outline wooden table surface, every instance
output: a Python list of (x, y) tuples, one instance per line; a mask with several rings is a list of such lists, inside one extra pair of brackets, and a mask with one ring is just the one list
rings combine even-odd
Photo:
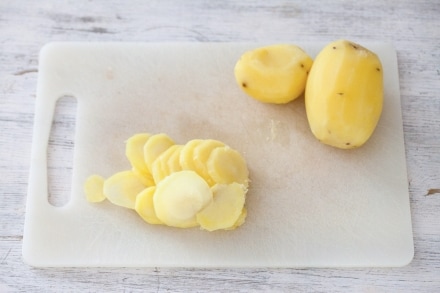
[[(439, 292), (440, 288), (440, 2), (436, 0), (405, 1), (391, 0), (372, 0), (359, 5), (352, 1), (268, 1), (264, 0), (242, 1), (144, 1), (98, 0), (60, 1), (43, 0), (39, 1), (0, 1), (0, 203), (0, 292), (126, 292), (140, 291), (151, 292), (358, 292)], [(253, 269), (144, 268), (33, 268), (23, 263), (21, 255), (36, 89), (38, 74), (38, 51), (46, 43), (52, 41), (138, 41), (242, 42), (246, 41), (263, 43), (288, 42), (329, 42), (343, 37), (358, 42), (368, 40), (389, 42), (397, 49), (398, 57), (404, 134), (415, 248), (414, 260), (408, 266), (400, 268), (282, 269), (257, 268)], [(68, 177), (70, 171), (67, 167), (72, 147), (70, 123), (65, 123), (50, 143), (58, 147), (56, 157), (60, 162), (56, 171), (60, 177)], [(63, 182), (54, 179), (54, 189), (64, 187)], [(71, 112), (73, 106), (66, 105), (62, 111)]]

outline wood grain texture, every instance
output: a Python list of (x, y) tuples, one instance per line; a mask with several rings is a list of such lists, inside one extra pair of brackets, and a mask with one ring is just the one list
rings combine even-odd
[[(440, 193), (431, 191), (440, 188), (440, 7), (437, 0), (407, 1), (370, 1), (364, 4), (357, 4), (353, 1), (246, 1), (119, 1), (59, 1), (58, 0), (0, 2), (0, 192), (2, 207), (0, 211), (0, 292), (53, 292), (70, 291), (93, 292), (124, 291), (171, 292), (254, 292), (259, 291), (286, 292), (434, 292), (440, 288)], [(21, 249), (35, 101), (35, 93), (38, 74), (38, 50), (49, 41), (181, 41), (204, 42), (256, 41), (261, 42), (329, 41), (345, 37), (354, 41), (377, 40), (391, 42), (398, 52), (401, 97), (415, 246), (415, 258), (411, 264), (403, 268), (331, 269), (222, 269), (162, 268), (140, 269), (109, 268), (97, 269), (34, 269), (22, 263)], [(70, 130), (69, 125), (60, 127), (61, 133), (54, 138), (50, 145), (58, 145), (56, 158), (67, 158), (54, 167), (60, 171), (60, 176), (69, 176), (68, 153), (71, 149), (68, 141)]]

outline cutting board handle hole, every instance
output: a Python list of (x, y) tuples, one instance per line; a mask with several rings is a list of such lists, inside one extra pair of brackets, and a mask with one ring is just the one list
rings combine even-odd
[(47, 151), (48, 185), (48, 202), (55, 207), (61, 207), (67, 204), (70, 200), (70, 192), (72, 183), (73, 157), (77, 107), (77, 100), (75, 97), (66, 95), (59, 98), (56, 103), (54, 113), (49, 139)]

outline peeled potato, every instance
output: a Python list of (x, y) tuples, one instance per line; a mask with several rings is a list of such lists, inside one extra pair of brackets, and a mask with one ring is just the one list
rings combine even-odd
[(312, 66), (313, 61), (302, 49), (297, 46), (285, 44), (279, 44), (259, 48), (244, 53), (235, 65), (234, 72), (236, 81), (242, 90), (252, 97), (260, 101), (268, 103), (283, 104), (291, 101), (299, 97), (304, 91), (306, 84), (308, 73)]
[(216, 140), (211, 139), (207, 139), (202, 142), (195, 147), (193, 153), (193, 158), (195, 165), (196, 170), (198, 174), (202, 176), (208, 183), (211, 186), (215, 184), (214, 180), (210, 177), (207, 166), (207, 162), (212, 151), (216, 148), (226, 146), (223, 142)]
[(153, 163), (152, 168), (152, 174), (154, 181), (156, 184), (166, 177), (171, 174), (168, 163), (170, 159), (174, 154), (177, 149), (179, 149), (180, 145), (173, 145), (169, 147), (169, 148), (159, 155)]
[(157, 218), (154, 207), (153, 198), (156, 188), (155, 186), (152, 186), (145, 189), (138, 194), (136, 198), (135, 207), (136, 212), (138, 213), (143, 220), (150, 224), (164, 224)]
[(183, 171), (175, 172), (164, 179), (157, 184), (153, 199), (154, 206), (157, 218), (165, 224), (174, 227), (185, 228), (194, 227), (198, 225), (196, 218), (196, 214), (202, 210), (212, 202), (213, 195), (211, 190), (206, 182), (198, 175), (193, 171), (185, 170)]
[(212, 151), (207, 162), (208, 173), (213, 180), (217, 183), (225, 184), (229, 184), (235, 182), (242, 184), (247, 187), (249, 179), (249, 172), (247, 167), (246, 162), (239, 152), (227, 146), (216, 148)]
[(119, 172), (113, 175), (104, 181), (103, 192), (108, 200), (114, 204), (120, 206), (131, 209), (135, 208), (136, 197), (140, 192), (146, 188), (141, 179), (132, 170)]
[(306, 112), (311, 131), (320, 142), (337, 148), (348, 149), (360, 147), (371, 137), (378, 123), (382, 112), (384, 91), (383, 73), (381, 61), (377, 54), (358, 44), (345, 40), (339, 40), (329, 44), (323, 48), (316, 58), (308, 79), (305, 95)]
[(231, 229), (236, 223), (242, 213), (245, 201), (246, 188), (243, 185), (236, 183), (230, 184), (217, 184), (212, 187), (213, 197), (213, 201), (207, 207), (197, 214), (196, 218), (201, 228), (209, 231), (213, 231), (221, 229)]
[(132, 166), (133, 171), (143, 182), (146, 186), (150, 186), (154, 185), (154, 181), (150, 171), (149, 171), (145, 161), (144, 152), (144, 147), (146, 143), (151, 136), (151, 134), (147, 133), (139, 133), (132, 136), (127, 140), (126, 145), (125, 153), (127, 158)]
[(169, 158), (167, 163), (168, 167), (169, 174), (183, 170), (182, 169), (182, 165), (181, 167), (180, 160), (181, 152), (184, 146), (182, 145), (177, 145), (177, 146), (174, 150), (172, 155)]
[(88, 200), (92, 202), (98, 202), (107, 198), (112, 204), (135, 210), (144, 221), (151, 224), (162, 224), (173, 227), (182, 228), (187, 228), (199, 226), (208, 231), (212, 231), (221, 229), (232, 230), (244, 223), (247, 213), (244, 203), (247, 190), (249, 173), (244, 159), (239, 153), (220, 141), (209, 139), (192, 139), (184, 145), (178, 145), (169, 137), (165, 134), (152, 135), (145, 133), (140, 133), (128, 138), (126, 146), (126, 155), (132, 166), (132, 170), (119, 172), (105, 180), (97, 175), (90, 176), (84, 184), (84, 189)]
[(240, 226), (244, 223), (247, 216), (247, 211), (246, 207), (243, 207), (242, 211), (239, 217), (233, 226), (229, 228), (224, 229), (226, 230), (233, 230)]
[(149, 171), (145, 162), (144, 153), (144, 145), (152, 135), (148, 133), (140, 133), (132, 136), (127, 140), (126, 145), (125, 154), (133, 168), (139, 171), (140, 174), (148, 174)]
[(103, 187), (105, 179), (101, 176), (97, 175), (91, 175), (91, 176), (87, 178), (85, 183), (84, 185), (84, 189), (86, 196), (87, 201), (92, 202), (102, 202), (106, 197), (103, 192)]
[(145, 144), (143, 149), (144, 153), (144, 157), (146, 165), (151, 174), (152, 171), (152, 166), (154, 162), (160, 155), (162, 153), (170, 147), (175, 144), (173, 140), (167, 135), (163, 133), (156, 134), (151, 136)]
[(181, 151), (180, 158), (180, 164), (183, 170), (191, 170), (195, 171), (197, 169), (194, 160), (194, 149), (199, 145), (205, 141), (201, 139), (194, 139), (186, 143)]
[(135, 175), (139, 177), (139, 178), (145, 186), (154, 186), (155, 184), (152, 174), (148, 171), (148, 173), (141, 173), (138, 169), (134, 168), (133, 167), (132, 171)]

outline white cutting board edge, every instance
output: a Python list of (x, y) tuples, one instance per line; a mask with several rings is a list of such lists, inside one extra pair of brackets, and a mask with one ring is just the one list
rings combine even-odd
[[(32, 155), (23, 244), (24, 261), (34, 266), (105, 266), (144, 267), (165, 266), (188, 267), (335, 267), (402, 266), (408, 264), (414, 256), (400, 101), (396, 53), (391, 46), (381, 43), (365, 43), (381, 57), (384, 70), (385, 92), (384, 110), (376, 132), (368, 143), (359, 150), (341, 151), (319, 144), (309, 133), (301, 99), (288, 105), (280, 106), (261, 104), (244, 95), (235, 84), (232, 71), (234, 63), (245, 50), (255, 48), (260, 44), (208, 43), (52, 43), (41, 50)], [(218, 138), (244, 153), (250, 167), (252, 183), (247, 198), (248, 215), (246, 223), (237, 230), (210, 233), (196, 229), (185, 230), (147, 225), (133, 212), (106, 203), (95, 205), (86, 202), (82, 190), (84, 179), (93, 172), (108, 176), (129, 166), (123, 155), (123, 141), (136, 132), (167, 132), (180, 144), (194, 138)], [(70, 203), (60, 208), (52, 207), (47, 200), (46, 150), (56, 99), (66, 95), (75, 96), (78, 101), (72, 186)], [(320, 43), (299, 44), (313, 56), (326, 44)]]

